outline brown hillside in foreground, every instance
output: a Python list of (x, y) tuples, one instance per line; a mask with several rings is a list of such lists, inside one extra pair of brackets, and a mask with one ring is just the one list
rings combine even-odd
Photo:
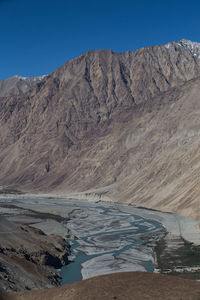
[(150, 273), (134, 272), (128, 272), (126, 273), (118, 273), (96, 277), (71, 284), (62, 286), (62, 287), (30, 292), (25, 292), (13, 293), (2, 295), (1, 300), (67, 300), (106, 300), (115, 299), (122, 300), (126, 299), (145, 300), (200, 300), (200, 283), (169, 276)]
[(112, 200), (168, 211), (178, 212), (199, 218), (200, 188), (200, 156), (199, 152), (200, 140), (200, 61), (199, 54), (200, 48), (198, 44), (191, 48), (192, 42), (180, 41), (159, 46), (144, 48), (134, 52), (114, 53), (109, 50), (100, 50), (90, 51), (73, 60), (69, 61), (24, 94), (0, 98), (0, 185), (8, 185), (29, 191), (60, 192), (66, 193), (100, 189), (97, 193)]

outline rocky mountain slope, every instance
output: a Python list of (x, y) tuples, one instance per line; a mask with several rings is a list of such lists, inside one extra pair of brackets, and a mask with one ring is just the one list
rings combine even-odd
[(0, 219), (0, 294), (7, 291), (15, 291), (26, 290), (49, 287), (60, 284), (61, 278), (57, 270), (62, 266), (68, 264), (69, 246), (63, 238), (55, 235), (45, 235), (42, 231), (26, 225), (22, 225), (11, 222), (1, 216)]
[(200, 157), (199, 153), (200, 135), (199, 130), (200, 120), (199, 116), (200, 110), (200, 44), (184, 40), (163, 45), (141, 49), (134, 52), (114, 53), (109, 50), (100, 50), (90, 51), (66, 63), (27, 92), (19, 95), (2, 97), (0, 103), (0, 185), (8, 185), (31, 191), (58, 192), (70, 193), (87, 191), (87, 195), (95, 193), (103, 198), (168, 211), (176, 211), (199, 218), (200, 209), (199, 188)]
[(4, 80), (0, 80), (0, 97), (17, 95), (28, 91), (35, 85), (41, 81), (45, 76), (26, 77), (18, 76), (20, 75), (16, 75), (14, 76)]
[(67, 285), (57, 288), (28, 292), (12, 293), (2, 295), (2, 300), (46, 300), (50, 299), (55, 300), (66, 300), (64, 299), (73, 300), (90, 300), (95, 299), (99, 300), (116, 299), (155, 300), (169, 299), (178, 300), (182, 299), (183, 300), (198, 300), (200, 296), (200, 283), (194, 281), (182, 279), (170, 276), (150, 273), (134, 272), (127, 272), (125, 273), (118, 273), (101, 276), (96, 277)]

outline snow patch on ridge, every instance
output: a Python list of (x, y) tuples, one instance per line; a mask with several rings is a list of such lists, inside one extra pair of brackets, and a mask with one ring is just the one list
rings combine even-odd
[(164, 45), (167, 49), (170, 48), (171, 44), (172, 43), (168, 43)]
[(199, 58), (200, 58), (200, 43), (196, 42), (193, 42), (189, 40), (185, 39), (181, 39), (180, 41), (176, 42), (168, 43), (164, 45), (166, 49), (167, 48), (168, 49), (175, 44), (181, 47), (187, 48), (192, 54), (194, 57)]
[(200, 58), (200, 43), (196, 42), (192, 42), (192, 41), (185, 39), (183, 39), (181, 40), (177, 43), (181, 46), (186, 48), (190, 50), (190, 51), (195, 57)]
[(45, 74), (45, 75), (38, 76), (26, 77), (25, 77), (18, 75), (13, 76), (13, 77), (23, 80), (25, 80), (28, 81), (26, 80), (31, 81), (39, 81), (46, 77), (47, 76), (49, 76)]

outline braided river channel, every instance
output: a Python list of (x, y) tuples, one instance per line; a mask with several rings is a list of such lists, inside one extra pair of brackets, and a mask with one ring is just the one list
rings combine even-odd
[(71, 245), (71, 250), (70, 263), (61, 269), (62, 280), (62, 284), (70, 283), (76, 281), (99, 275), (118, 272), (131, 271), (146, 271), (153, 272), (155, 260), (154, 249), (156, 242), (163, 236), (165, 231), (161, 223), (154, 220), (149, 219), (127, 212), (123, 212), (113, 206), (109, 207), (91, 204), (81, 206), (79, 201), (79, 205), (70, 212), (70, 220), (67, 224), (68, 229), (71, 236), (68, 240)]

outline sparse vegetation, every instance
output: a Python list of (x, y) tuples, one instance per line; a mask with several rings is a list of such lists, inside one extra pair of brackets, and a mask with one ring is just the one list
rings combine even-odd
[(25, 209), (16, 205), (9, 203), (0, 203), (0, 207), (14, 209), (20, 209), (25, 210)]
[(58, 222), (65, 222), (69, 220), (71, 218), (65, 217), (63, 217), (59, 215), (50, 213), (42, 212), (35, 211), (31, 209), (23, 208), (19, 206), (13, 204), (7, 203), (0, 203), (0, 207), (12, 209), (17, 209), (25, 211), (23, 213), (24, 216), (37, 218), (42, 219), (52, 219)]
[(16, 189), (4, 188), (2, 189), (0, 189), (0, 194), (23, 194), (25, 193)]
[(182, 244), (179, 248), (167, 249), (165, 240), (163, 239), (159, 241), (158, 240), (155, 250), (157, 258), (157, 264), (158, 268), (162, 274), (168, 274), (188, 279), (200, 280), (200, 269), (199, 265), (200, 253), (200, 246), (195, 246), (194, 244), (182, 239)]
[(65, 222), (69, 220), (69, 218), (67, 217), (63, 217), (59, 215), (48, 213), (39, 212), (32, 210), (29, 209), (28, 211), (31, 213), (25, 213), (26, 216), (28, 216), (41, 219), (52, 219), (58, 222), (62, 222), (66, 221)]

